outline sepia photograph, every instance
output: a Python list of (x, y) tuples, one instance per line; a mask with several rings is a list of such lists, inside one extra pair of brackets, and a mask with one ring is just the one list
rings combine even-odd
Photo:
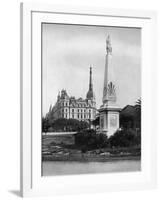
[(41, 30), (42, 88), (42, 133), (42, 153), (41, 151), (42, 159), (42, 176), (107, 173), (141, 171), (141, 28), (127, 27), (83, 25), (79, 24), (68, 24), (42, 23)]

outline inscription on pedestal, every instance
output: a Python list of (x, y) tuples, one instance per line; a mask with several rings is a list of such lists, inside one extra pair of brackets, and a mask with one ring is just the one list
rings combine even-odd
[(112, 115), (111, 117), (110, 115), (110, 127), (116, 127), (117, 125), (117, 116), (116, 115)]

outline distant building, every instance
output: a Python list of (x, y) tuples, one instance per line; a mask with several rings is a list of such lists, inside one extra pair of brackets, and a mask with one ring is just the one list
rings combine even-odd
[(73, 96), (69, 97), (66, 90), (61, 90), (61, 93), (58, 94), (57, 99), (57, 100), (54, 106), (50, 106), (49, 113), (48, 111), (47, 116), (48, 118), (59, 119), (57, 118), (75, 119), (85, 121), (90, 121), (95, 119), (96, 117), (96, 105), (95, 96), (93, 91), (92, 76), (92, 69), (90, 66), (90, 72), (89, 89), (86, 96), (86, 99), (80, 98), (77, 99)]
[(123, 128), (129, 129), (127, 128), (137, 129), (141, 130), (141, 105), (139, 106), (140, 105), (131, 106), (133, 105), (128, 105), (126, 106), (121, 110), (120, 115), (120, 126)]

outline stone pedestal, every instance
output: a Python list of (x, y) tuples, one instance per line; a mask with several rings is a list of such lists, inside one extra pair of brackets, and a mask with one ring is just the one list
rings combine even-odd
[(104, 133), (109, 137), (115, 133), (119, 128), (119, 116), (120, 108), (115, 106), (111, 107), (112, 106), (106, 107), (102, 106), (99, 110), (100, 122), (100, 132)]

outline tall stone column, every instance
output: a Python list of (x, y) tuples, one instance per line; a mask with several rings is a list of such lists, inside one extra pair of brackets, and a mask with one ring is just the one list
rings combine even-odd
[(103, 103), (99, 110), (100, 122), (100, 132), (106, 133), (109, 136), (113, 135), (119, 127), (119, 115), (120, 109), (118, 105), (117, 104), (117, 100), (115, 84), (114, 85), (115, 80), (114, 75), (114, 71), (112, 65), (112, 48), (110, 38), (109, 34), (106, 40), (106, 49), (105, 66), (104, 79), (103, 92), (103, 96), (102, 101)]

